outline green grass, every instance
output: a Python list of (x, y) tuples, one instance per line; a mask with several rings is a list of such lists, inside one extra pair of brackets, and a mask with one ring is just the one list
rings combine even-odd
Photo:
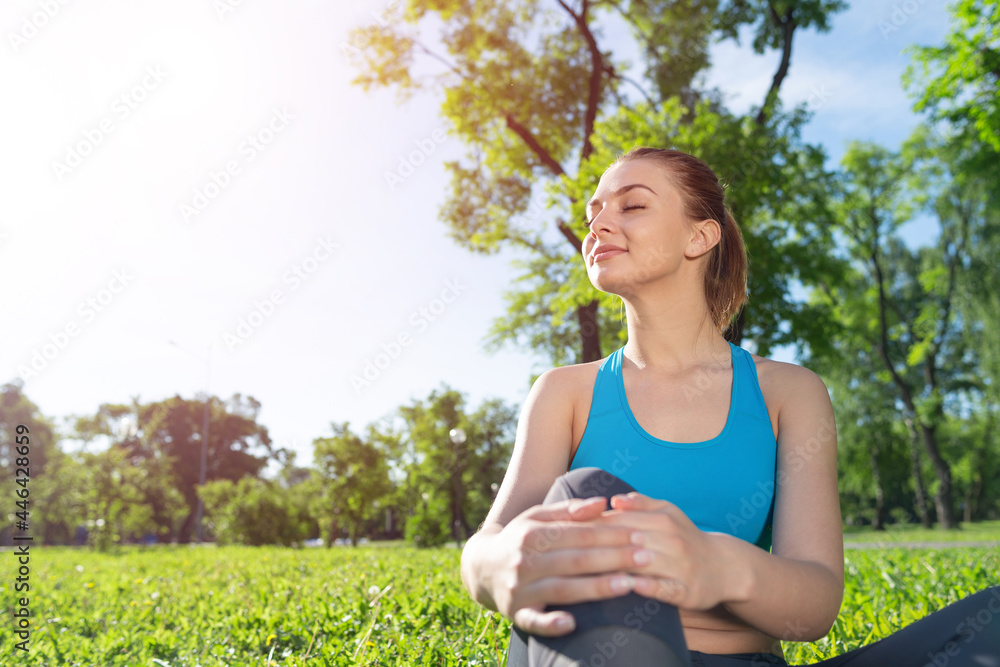
[(885, 531), (875, 531), (868, 527), (844, 527), (844, 542), (952, 542), (975, 541), (1000, 541), (1000, 521), (984, 521), (968, 524), (962, 524), (959, 530), (945, 530), (938, 528), (927, 529), (915, 524), (890, 524)]
[[(65, 548), (32, 549), (30, 567), (31, 653), (16, 663), (38, 665), (162, 666), (267, 665), (309, 665), (501, 665), (509, 634), (509, 621), (476, 605), (463, 590), (458, 573), (460, 551), (453, 548), (430, 550), (372, 547), (322, 549), (153, 547), (126, 549), (112, 556)], [(784, 644), (789, 663), (819, 660), (871, 642), (927, 614), (997, 581), (1000, 562), (996, 549), (962, 547), (950, 549), (884, 549), (847, 553), (847, 586), (842, 613), (829, 637), (815, 644)], [(0, 583), (7, 622), (0, 625), (0, 636), (6, 656), (14, 655), (11, 617), (18, 594), (13, 591), (15, 557), (6, 554), (6, 575)]]

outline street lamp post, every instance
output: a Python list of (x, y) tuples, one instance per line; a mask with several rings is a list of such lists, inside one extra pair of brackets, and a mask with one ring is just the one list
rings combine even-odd
[[(207, 454), (207, 445), (209, 432), (210, 412), (210, 395), (209, 391), (211, 362), (211, 342), (208, 347), (208, 356), (204, 358), (180, 346), (171, 339), (170, 344), (206, 363), (206, 374), (205, 397), (201, 441), (199, 480), (199, 488), (204, 487), (206, 480)], [(197, 498), (196, 519), (196, 542), (201, 544), (202, 538), (203, 499), (199, 493)]]
[(453, 506), (452, 525), (453, 536), (456, 541), (456, 545), (460, 544), (459, 535), (459, 529), (460, 523), (458, 519), (460, 511), (460, 504), (459, 499), (461, 494), (462, 470), (460, 452), (460, 445), (466, 441), (466, 435), (463, 429), (459, 428), (450, 429), (449, 435), (454, 447), (455, 456), (454, 463), (455, 469), (452, 474), (453, 476), (452, 502)]

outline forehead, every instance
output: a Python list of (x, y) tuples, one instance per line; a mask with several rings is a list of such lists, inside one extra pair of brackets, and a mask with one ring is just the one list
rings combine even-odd
[[(608, 168), (602, 176), (593, 197), (597, 200), (602, 202), (613, 196), (615, 192), (628, 185), (642, 184), (653, 190), (661, 198), (670, 199), (676, 197), (675, 189), (667, 174), (667, 170), (660, 164), (650, 159), (635, 159), (615, 164)], [(647, 190), (639, 189), (638, 192), (653, 196)]]

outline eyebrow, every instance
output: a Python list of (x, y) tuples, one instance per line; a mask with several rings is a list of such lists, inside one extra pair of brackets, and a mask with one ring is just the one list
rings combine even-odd
[[(640, 188), (647, 189), (655, 195), (658, 194), (647, 186), (643, 184), (636, 183), (624, 186), (611, 193), (611, 198), (620, 196), (633, 189)], [(587, 209), (600, 203), (596, 198), (589, 200), (586, 206)]]

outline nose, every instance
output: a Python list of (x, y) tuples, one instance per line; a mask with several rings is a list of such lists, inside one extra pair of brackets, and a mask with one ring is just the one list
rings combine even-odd
[(592, 242), (596, 242), (602, 234), (613, 234), (615, 230), (615, 223), (612, 215), (608, 212), (602, 209), (592, 220), (589, 226), (590, 231), (588, 236)]

